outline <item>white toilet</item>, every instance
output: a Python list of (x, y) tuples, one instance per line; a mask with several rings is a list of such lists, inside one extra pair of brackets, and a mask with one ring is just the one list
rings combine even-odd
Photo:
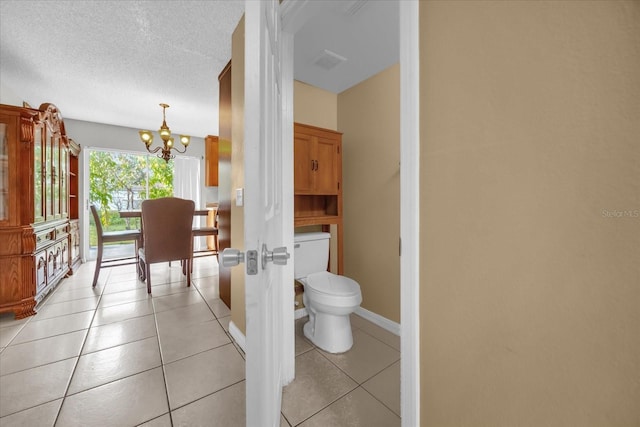
[(353, 346), (353, 340), (350, 322), (350, 314), (356, 310), (362, 301), (361, 291), (358, 283), (351, 279), (331, 273), (326, 271), (328, 263), (330, 234), (323, 232), (295, 233), (294, 238), (294, 278), (304, 285), (303, 301), (309, 316), (309, 320), (304, 326), (304, 335), (318, 347), (330, 353), (340, 353), (348, 351)]

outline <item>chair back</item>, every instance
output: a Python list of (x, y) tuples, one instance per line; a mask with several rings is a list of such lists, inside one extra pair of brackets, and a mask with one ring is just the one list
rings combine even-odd
[(191, 200), (172, 197), (144, 200), (141, 205), (142, 213), (142, 225), (145, 257), (145, 261), (149, 263), (163, 262), (175, 260), (190, 259), (192, 255), (193, 246), (192, 229), (193, 217), (195, 209), (195, 203)]
[(96, 207), (92, 204), (90, 207), (91, 212), (94, 219), (98, 239), (101, 240), (103, 235), (103, 230), (100, 217)]

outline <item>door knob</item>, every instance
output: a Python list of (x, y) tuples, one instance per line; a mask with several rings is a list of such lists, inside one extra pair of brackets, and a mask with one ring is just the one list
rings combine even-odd
[(248, 250), (245, 258), (245, 253), (238, 250), (234, 248), (225, 248), (222, 253), (222, 266), (228, 268), (236, 266), (245, 261), (246, 257), (246, 270), (248, 275), (256, 275), (258, 272), (257, 257), (258, 259), (257, 250)]
[(222, 253), (222, 263), (223, 267), (227, 267), (227, 268), (236, 266), (243, 262), (244, 262), (244, 254), (245, 253), (233, 248), (225, 248)]
[(290, 255), (287, 251), (287, 247), (280, 247), (276, 248), (272, 251), (268, 251), (266, 244), (262, 244), (262, 268), (265, 269), (268, 262), (272, 262), (276, 265), (286, 265)]

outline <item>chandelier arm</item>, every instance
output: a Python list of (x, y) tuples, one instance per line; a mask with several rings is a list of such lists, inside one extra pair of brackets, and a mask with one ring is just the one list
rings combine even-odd
[(147, 148), (148, 151), (153, 154), (157, 152), (162, 149), (164, 148), (161, 146), (157, 146), (156, 148), (152, 150), (148, 147)]
[(185, 148), (181, 151), (175, 146), (173, 147), (172, 148), (172, 149), (179, 153), (185, 153), (187, 148), (186, 146), (182, 146)]

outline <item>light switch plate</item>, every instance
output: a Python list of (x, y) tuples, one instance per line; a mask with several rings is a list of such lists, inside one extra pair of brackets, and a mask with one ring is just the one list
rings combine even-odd
[(243, 206), (244, 201), (243, 192), (244, 189), (242, 188), (237, 188), (236, 191), (236, 206), (240, 207)]

